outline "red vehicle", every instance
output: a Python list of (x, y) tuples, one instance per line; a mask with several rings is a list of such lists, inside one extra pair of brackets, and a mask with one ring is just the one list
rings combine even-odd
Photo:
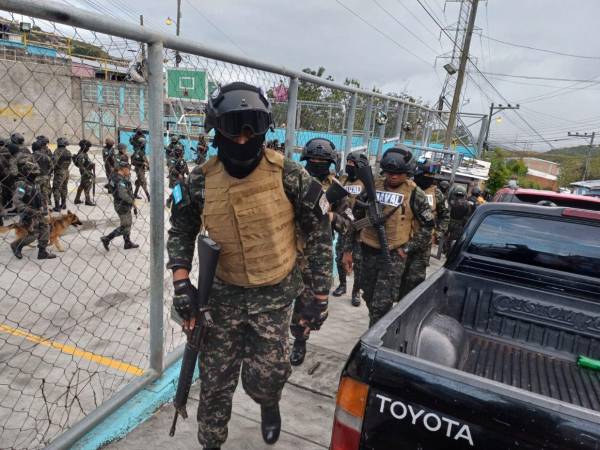
[(555, 205), (546, 205), (551, 206), (567, 207), (600, 211), (600, 198), (573, 194), (559, 193), (552, 191), (545, 190), (527, 189), (518, 188), (516, 189), (506, 187), (497, 191), (492, 201), (495, 202), (521, 203), (530, 203), (537, 204), (540, 202), (551, 202)]

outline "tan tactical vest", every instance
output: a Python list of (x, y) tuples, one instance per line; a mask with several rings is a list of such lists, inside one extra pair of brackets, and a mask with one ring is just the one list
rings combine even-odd
[[(401, 206), (397, 208), (393, 206), (385, 205), (383, 208), (384, 215), (395, 209), (397, 209), (386, 222), (385, 227), (389, 248), (393, 249), (401, 247), (410, 240), (414, 216), (410, 204), (410, 198), (417, 185), (410, 179), (396, 188), (384, 188), (384, 178), (378, 178), (375, 183), (377, 191), (383, 191), (399, 193), (404, 195), (403, 202)], [(360, 241), (369, 246), (375, 248), (380, 248), (376, 230), (372, 227), (365, 227), (360, 234)]]
[(282, 177), (284, 156), (272, 150), (266, 149), (263, 158), (255, 170), (248, 176), (242, 179), (231, 177), (225, 170), (218, 158), (212, 158), (201, 167), (205, 177), (205, 202), (202, 219), (210, 237), (222, 247), (216, 273), (218, 278), (232, 285), (244, 287), (257, 287), (277, 284), (290, 273), (296, 263), (296, 241), (293, 206), (284, 192)]

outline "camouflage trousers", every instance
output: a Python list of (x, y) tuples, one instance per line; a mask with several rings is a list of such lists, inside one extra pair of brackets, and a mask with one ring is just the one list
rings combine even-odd
[(284, 385), (291, 374), (291, 366), (289, 360), (288, 333), (291, 310), (291, 306), (256, 314), (248, 314), (247, 310), (217, 304), (210, 306), (214, 325), (207, 333), (200, 352), (199, 363), (201, 378), (200, 400), (197, 414), (199, 443), (205, 447), (219, 447), (226, 441), (228, 433), (228, 425), (231, 415), (233, 395), (237, 386), (240, 373), (244, 390), (256, 402), (262, 405), (273, 405), (279, 402)]
[(428, 248), (418, 250), (412, 253), (407, 257), (397, 300), (399, 301), (407, 294), (425, 280), (426, 276), (426, 271), (431, 253), (431, 246), (426, 247)]
[(53, 183), (53, 190), (54, 200), (56, 204), (66, 204), (68, 190), (69, 171), (55, 170), (54, 174)]
[(51, 191), (52, 193), (50, 182), (50, 176), (46, 175), (41, 175), (37, 177), (36, 181), (39, 185), (41, 194), (45, 205), (51, 205)]
[(26, 236), (20, 240), (18, 244), (20, 248), (22, 248), (32, 243), (37, 239), (38, 241), (38, 248), (46, 248), (48, 245), (50, 229), (46, 216), (40, 213), (33, 216), (26, 217), (22, 217), (22, 224), (26, 227), (28, 232)]
[(405, 260), (401, 258), (398, 252), (394, 250), (390, 251), (391, 259), (391, 265), (387, 267), (379, 250), (363, 245), (362, 250), (361, 287), (363, 290), (363, 297), (368, 308), (369, 312), (369, 327), (372, 326), (392, 308), (394, 300), (396, 302), (405, 266)]
[(145, 169), (136, 167), (135, 169), (136, 177), (135, 183), (136, 189), (137, 191), (137, 188), (141, 187), (145, 190), (147, 190), (147, 184), (146, 173)]
[[(352, 291), (353, 293), (359, 290), (360, 286), (362, 253), (360, 243), (356, 240), (354, 240), (353, 249), (352, 248), (353, 263), (354, 283)], [(342, 263), (343, 252), (346, 236), (339, 234), (338, 235), (335, 248), (335, 253), (336, 259), (335, 259), (338, 275), (340, 282), (345, 284), (346, 280), (346, 273)]]
[(132, 215), (131, 210), (124, 212), (118, 212), (120, 223), (119, 227), (116, 228), (113, 232), (114, 236), (127, 236), (130, 234), (132, 223)]

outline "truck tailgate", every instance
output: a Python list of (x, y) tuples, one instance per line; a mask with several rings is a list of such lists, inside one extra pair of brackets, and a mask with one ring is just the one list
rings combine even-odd
[(550, 401), (540, 396), (532, 402), (530, 398), (523, 398), (523, 391), (496, 383), (490, 390), (489, 381), (450, 369), (450, 376), (418, 360), (408, 357), (400, 361), (397, 353), (380, 348), (373, 364), (369, 383), (371, 387), (364, 419), (361, 449), (388, 449), (417, 450), (442, 449), (447, 450), (472, 448), (491, 450), (526, 449), (537, 450), (596, 449), (600, 448), (600, 415)]

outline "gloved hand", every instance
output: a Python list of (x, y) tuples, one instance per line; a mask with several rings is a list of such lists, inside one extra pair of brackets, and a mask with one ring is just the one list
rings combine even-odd
[(305, 303), (301, 311), (302, 321), (312, 330), (319, 330), (327, 318), (328, 316), (328, 298), (322, 299), (316, 298), (314, 295), (311, 301)]
[(187, 279), (179, 280), (174, 282), (174, 290), (173, 305), (178, 314), (180, 315), (183, 320), (188, 321), (195, 317), (195, 315), (197, 308), (197, 302), (198, 292), (196, 288), (191, 284), (190, 280), (186, 278)]

